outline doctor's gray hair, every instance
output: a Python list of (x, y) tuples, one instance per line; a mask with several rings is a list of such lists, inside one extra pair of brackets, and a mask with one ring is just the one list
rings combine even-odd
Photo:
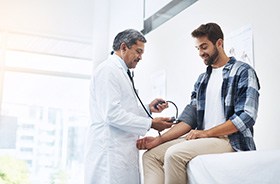
[(129, 49), (132, 45), (136, 44), (136, 41), (140, 41), (144, 43), (146, 43), (146, 40), (142, 33), (139, 32), (139, 31), (132, 29), (128, 29), (123, 31), (119, 33), (118, 33), (114, 40), (113, 45), (113, 50), (116, 51), (120, 49), (120, 45), (123, 43), (125, 43)]

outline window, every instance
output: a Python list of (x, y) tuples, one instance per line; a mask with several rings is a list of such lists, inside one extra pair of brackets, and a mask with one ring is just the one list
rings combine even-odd
[[(0, 61), (4, 69), (0, 71), (2, 88), (0, 88), (1, 100), (1, 117), (12, 117), (13, 122), (16, 126), (16, 131), (10, 131), (14, 140), (16, 146), (9, 149), (4, 149), (0, 147), (0, 153), (4, 153), (23, 161), (26, 163), (32, 184), (48, 184), (56, 182), (67, 183), (83, 183), (83, 156), (84, 140), (88, 123), (88, 102), (89, 84), (91, 68), (91, 59), (84, 57), (63, 56), (47, 53), (47, 54), (11, 48), (3, 48), (0, 51)], [(53, 38), (51, 43), (56, 43)], [(76, 176), (76, 172), (81, 173)], [(9, 41), (8, 36), (5, 40)], [(62, 175), (67, 177), (58, 177)], [(88, 43), (85, 47), (89, 47)]]

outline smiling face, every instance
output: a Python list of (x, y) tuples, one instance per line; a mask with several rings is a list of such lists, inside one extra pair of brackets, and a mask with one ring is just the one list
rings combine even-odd
[(138, 41), (137, 40), (135, 45), (134, 43), (130, 48), (124, 43), (121, 44), (120, 51), (121, 51), (120, 56), (124, 61), (126, 64), (128, 68), (135, 68), (138, 63), (142, 58), (142, 54), (144, 53), (144, 42)]
[(200, 57), (201, 57), (206, 65), (213, 65), (217, 64), (219, 56), (219, 52), (217, 44), (218, 45), (219, 45), (218, 40), (215, 45), (205, 36), (204, 36), (202, 37), (195, 38), (195, 47), (198, 49)]

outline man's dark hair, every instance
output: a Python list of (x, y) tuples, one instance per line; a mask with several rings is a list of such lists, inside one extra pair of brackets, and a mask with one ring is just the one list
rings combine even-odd
[(223, 33), (219, 25), (215, 23), (206, 23), (208, 24), (203, 24), (201, 25), (190, 34), (195, 38), (206, 36), (207, 36), (208, 40), (209, 40), (214, 44), (216, 44), (217, 40), (220, 39), (224, 39)]
[(120, 49), (120, 45), (123, 43), (125, 43), (129, 49), (132, 45), (136, 44), (136, 41), (140, 41), (146, 43), (146, 40), (142, 33), (139, 32), (139, 31), (132, 29), (128, 29), (123, 31), (119, 33), (118, 33), (114, 40), (113, 45), (113, 50), (116, 51)]

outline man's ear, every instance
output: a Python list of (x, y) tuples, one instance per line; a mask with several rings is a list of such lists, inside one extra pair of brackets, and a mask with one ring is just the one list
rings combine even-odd
[(223, 39), (219, 38), (221, 39), (218, 39), (216, 43), (217, 45), (215, 46), (222, 47), (223, 47)]
[(122, 51), (126, 51), (127, 47), (127, 45), (123, 42), (122, 44), (121, 42), (120, 48)]

